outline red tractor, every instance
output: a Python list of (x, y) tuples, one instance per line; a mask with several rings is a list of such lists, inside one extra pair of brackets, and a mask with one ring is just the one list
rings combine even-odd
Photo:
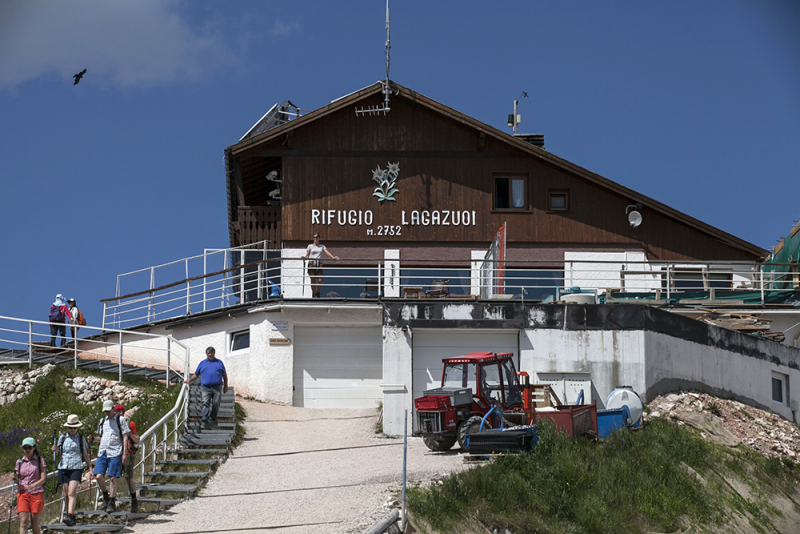
[[(424, 396), (415, 400), (417, 430), (414, 435), (422, 436), (427, 447), (433, 451), (447, 451), (457, 442), (464, 451), (469, 451), (468, 436), (479, 431), (482, 418), (496, 405), (503, 412), (506, 418), (520, 419), (520, 424), (527, 419), (523, 410), (523, 395), (513, 361), (513, 353), (474, 352), (461, 357), (444, 359), (444, 366), (440, 388), (425, 391)], [(492, 421), (488, 418), (484, 426), (499, 425), (499, 420)], [(527, 378), (527, 373), (520, 374)]]

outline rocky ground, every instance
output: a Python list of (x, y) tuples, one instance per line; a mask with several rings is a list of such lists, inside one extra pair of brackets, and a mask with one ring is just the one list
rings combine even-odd
[(687, 424), (700, 430), (703, 437), (709, 440), (729, 446), (735, 446), (741, 443), (767, 456), (777, 456), (797, 461), (800, 454), (800, 427), (770, 412), (754, 408), (737, 401), (723, 399), (702, 393), (686, 392), (679, 392), (654, 398), (648, 405), (650, 412), (644, 416), (645, 420), (655, 417), (669, 417), (677, 420), (679, 424)]

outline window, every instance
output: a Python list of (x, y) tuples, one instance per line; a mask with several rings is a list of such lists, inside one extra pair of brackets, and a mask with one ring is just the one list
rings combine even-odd
[(786, 375), (780, 373), (772, 372), (772, 398), (773, 402), (782, 405), (787, 405), (786, 398), (786, 393), (788, 378)]
[(548, 211), (570, 211), (570, 191), (565, 189), (548, 189)]
[[(715, 272), (711, 272), (701, 269), (685, 269), (677, 268), (670, 271), (670, 281), (672, 289), (690, 291), (694, 290), (701, 291), (707, 290), (711, 288), (718, 289), (730, 289), (732, 284), (732, 274), (728, 273)], [(662, 281), (662, 288), (666, 290), (666, 273)]]
[(522, 295), (521, 298), (525, 300), (543, 300), (550, 296), (555, 296), (557, 287), (564, 285), (564, 270), (506, 269), (504, 273), (504, 294)]
[(230, 333), (230, 341), (229, 352), (232, 352), (241, 350), (248, 349), (250, 345), (250, 333), (249, 329), (236, 332)]
[(498, 364), (489, 364), (481, 366), (480, 371), (481, 389), (485, 398), (495, 400), (499, 402), (503, 402), (503, 396), (500, 371)]
[(521, 176), (496, 176), (494, 180), (494, 209), (498, 209), (523, 210), (527, 209), (526, 203), (525, 184), (525, 178)]
[(475, 363), (450, 363), (446, 365), (444, 372), (443, 387), (455, 387), (459, 388), (470, 387), (473, 395), (477, 394), (476, 381), (477, 367)]

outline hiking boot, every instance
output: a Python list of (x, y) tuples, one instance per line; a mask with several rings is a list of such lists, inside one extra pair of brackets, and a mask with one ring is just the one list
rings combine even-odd
[(106, 511), (108, 507), (110, 502), (110, 498), (107, 492), (104, 492), (102, 496), (102, 500), (103, 500), (102, 504), (100, 505), (98, 509), (104, 511)]
[(106, 509), (106, 512), (110, 514), (116, 512), (116, 507), (115, 498), (111, 498)]
[(63, 523), (67, 526), (71, 527), (76, 525), (76, 519), (74, 514), (67, 513), (65, 516)]
[(131, 498), (131, 513), (137, 513), (138, 511), (138, 501), (136, 495), (132, 495)]

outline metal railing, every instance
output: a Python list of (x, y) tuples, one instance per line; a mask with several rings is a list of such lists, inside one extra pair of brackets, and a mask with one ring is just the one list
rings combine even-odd
[[(182, 376), (185, 381), (189, 377), (190, 349), (186, 345), (176, 340), (172, 336), (86, 326), (77, 327), (74, 334), (72, 325), (0, 316), (0, 346), (27, 352), (29, 368), (33, 366), (33, 356), (36, 351), (51, 352), (56, 348), (53, 344), (63, 343), (59, 354), (65, 356), (71, 353), (74, 368), (78, 368), (79, 360), (98, 360), (116, 364), (120, 383), (124, 381), (123, 365), (146, 366), (164, 370), (166, 386), (169, 387), (172, 373)], [(0, 365), (17, 364), (24, 360), (17, 358), (0, 359)], [(52, 335), (51, 326), (64, 327), (66, 336)], [(81, 330), (93, 333), (90, 337), (77, 337)]]
[[(682, 298), (734, 303), (763, 305), (780, 296), (800, 289), (797, 272), (773, 272), (774, 264), (765, 265), (753, 262), (675, 262), (631, 260), (566, 259), (558, 262), (474, 260), (470, 262), (427, 260), (402, 261), (394, 259), (343, 258), (339, 261), (326, 260), (323, 266), (321, 298), (356, 300), (360, 299), (430, 297), (486, 299), (516, 299), (536, 302), (552, 300), (574, 286), (609, 299), (633, 298), (672, 301)], [(122, 327), (151, 323), (244, 303), (278, 298), (289, 300), (312, 298), (312, 279), (308, 261), (298, 257), (274, 257), (260, 259), (189, 279), (179, 279), (165, 285), (104, 300), (104, 324)]]

